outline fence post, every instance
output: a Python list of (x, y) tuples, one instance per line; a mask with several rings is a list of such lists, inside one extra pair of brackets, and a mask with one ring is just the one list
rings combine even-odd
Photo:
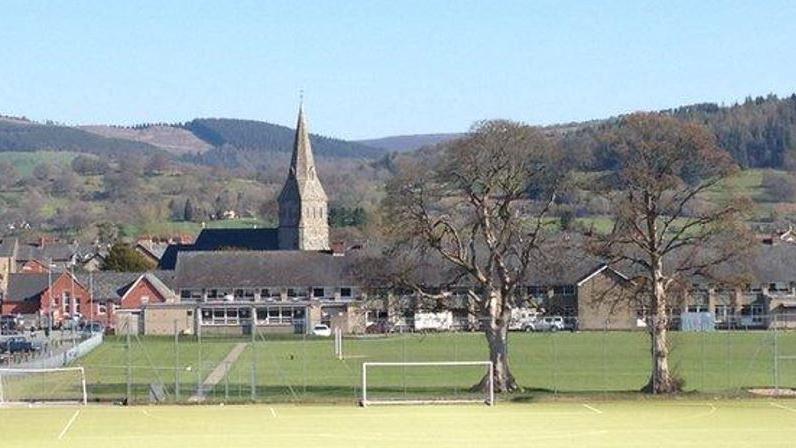
[(779, 395), (779, 358), (778, 335), (778, 330), (776, 321), (776, 317), (773, 328), (774, 332), (773, 345), (773, 369), (774, 391), (775, 395)]
[(604, 323), (603, 333), (602, 354), (602, 365), (603, 381), (604, 395), (608, 395), (607, 394), (609, 388), (608, 384), (607, 361), (607, 347), (608, 343), (607, 339), (608, 329), (608, 322), (607, 319)]
[(230, 400), (229, 399), (229, 375), (230, 367), (229, 362), (225, 362), (225, 372), (224, 381), (225, 379), (224, 390), (225, 402)]
[(307, 389), (307, 351), (306, 344), (307, 346), (306, 337), (306, 331), (304, 331), (302, 335), (302, 392), (306, 397)]
[(252, 356), (251, 377), (251, 401), (257, 401), (256, 387), (257, 383), (256, 378), (257, 350), (256, 349), (256, 327), (252, 324), (251, 335)]
[(131, 353), (130, 334), (129, 321), (126, 330), (125, 348), (126, 354), (126, 399), (127, 405), (132, 404), (132, 358)]
[(175, 402), (179, 402), (180, 398), (180, 370), (181, 368), (179, 358), (179, 334), (177, 330), (178, 326), (176, 318), (174, 321), (174, 357), (175, 361), (174, 370), (175, 392), (174, 394), (175, 398)]
[(550, 332), (548, 336), (552, 339), (553, 357), (553, 383), (554, 395), (557, 395), (558, 391), (558, 356), (557, 349), (556, 332)]

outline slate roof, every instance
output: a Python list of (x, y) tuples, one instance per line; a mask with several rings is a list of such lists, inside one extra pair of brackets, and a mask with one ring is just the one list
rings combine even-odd
[(274, 228), (244, 229), (224, 228), (217, 229), (203, 229), (193, 244), (172, 244), (165, 248), (157, 267), (163, 270), (172, 270), (176, 268), (178, 254), (185, 252), (198, 251), (227, 251), (231, 250), (246, 251), (274, 251), (279, 250), (278, 239), (278, 229)]
[(16, 253), (17, 247), (17, 238), (4, 238), (0, 243), (0, 257), (12, 257)]
[(24, 262), (30, 260), (34, 260), (47, 261), (51, 259), (54, 262), (70, 261), (78, 252), (78, 248), (76, 244), (60, 243), (49, 243), (42, 246), (31, 244), (20, 244), (17, 249), (16, 257), (18, 262)]
[(136, 248), (145, 253), (152, 258), (159, 261), (162, 257), (169, 245), (168, 243), (155, 242), (147, 241), (140, 241), (136, 243)]
[(320, 286), (352, 286), (358, 284), (354, 271), (355, 255), (335, 256), (327, 252), (303, 251), (218, 251), (214, 252), (198, 251), (180, 252), (177, 258), (175, 287), (179, 289), (196, 288), (272, 287), (279, 286), (295, 286), (299, 287)]
[(174, 272), (154, 271), (152, 272), (96, 272), (92, 274), (79, 274), (77, 277), (79, 282), (89, 289), (93, 288), (93, 292), (95, 300), (120, 300), (130, 287), (134, 284), (137, 279), (143, 275), (147, 276), (154, 285), (156, 282), (155, 277), (165, 288), (171, 288), (174, 280)]
[[(49, 284), (49, 274), (45, 273), (13, 273), (9, 276), (7, 293), (5, 299), (7, 302), (22, 302), (36, 299), (42, 292), (48, 288)], [(53, 282), (57, 277), (53, 276)]]
[(192, 249), (202, 251), (211, 251), (235, 249), (240, 250), (267, 251), (278, 250), (278, 229), (274, 228), (242, 229), (226, 228), (218, 229), (203, 229), (194, 243)]

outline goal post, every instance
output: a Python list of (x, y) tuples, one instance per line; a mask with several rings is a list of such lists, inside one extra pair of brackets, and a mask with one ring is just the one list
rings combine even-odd
[(72, 403), (87, 404), (87, 387), (84, 367), (63, 367), (61, 368), (0, 368), (0, 405), (7, 405), (17, 403)]
[[(362, 362), (362, 384), (360, 405), (364, 407), (371, 405), (398, 405), (483, 403), (491, 406), (495, 404), (494, 395), (494, 364), (490, 361), (450, 361), (446, 362)], [(488, 378), (485, 390), (471, 390), (472, 386), (479, 383), (484, 377)], [(374, 372), (385, 372), (376, 387), (374, 385)], [(412, 373), (425, 370), (425, 374), (412, 375)], [(379, 392), (386, 394), (384, 397), (376, 396)], [(407, 378), (414, 380), (407, 384)]]

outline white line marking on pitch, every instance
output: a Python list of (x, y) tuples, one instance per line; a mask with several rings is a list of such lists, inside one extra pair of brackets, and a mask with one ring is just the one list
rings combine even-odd
[(142, 409), (142, 413), (147, 416), (151, 416), (149, 412), (145, 409)]
[(770, 405), (778, 408), (792, 412), (796, 412), (796, 409), (789, 407), (776, 403), (773, 402), (769, 402)]
[(74, 423), (80, 412), (80, 410), (77, 410), (72, 416), (63, 429), (59, 435), (58, 438), (60, 440), (62, 439)]
[(275, 419), (277, 416), (276, 412), (273, 407), (269, 407), (270, 412)]
[(603, 414), (604, 412), (594, 407), (584, 403), (583, 406), (588, 409), (592, 411), (597, 414)]

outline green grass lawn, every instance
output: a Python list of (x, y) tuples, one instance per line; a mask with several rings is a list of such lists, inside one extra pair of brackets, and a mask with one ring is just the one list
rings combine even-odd
[(136, 447), (159, 448), (178, 446), (196, 448), (279, 446), (312, 447), (398, 447), (433, 446), (437, 448), (554, 446), (587, 448), (610, 447), (700, 447), (792, 447), (796, 438), (796, 404), (788, 400), (714, 400), (706, 401), (664, 400), (638, 401), (588, 401), (499, 404), (493, 407), (473, 406), (382, 407), (265, 405), (247, 406), (205, 406), (16, 408), (0, 409), (0, 435), (3, 448), (72, 447), (103, 445), (119, 448)]
[[(207, 400), (221, 402), (250, 401), (254, 379), (256, 400), (274, 402), (355, 402), (360, 395), (362, 361), (470, 361), (487, 359), (487, 349), (482, 335), (477, 333), (442, 333), (425, 335), (392, 335), (388, 337), (346, 338), (344, 344), (345, 360), (334, 359), (332, 339), (260, 335), (254, 346), (247, 340), (205, 338), (200, 346), (192, 337), (182, 337), (177, 357), (172, 338), (142, 337), (132, 344), (131, 354), (133, 401), (147, 402), (150, 383), (164, 383), (171, 401), (178, 383), (182, 402), (197, 390), (197, 384), (217, 366), (238, 341), (248, 344), (236, 362), (223, 366), (222, 380), (207, 392)], [(648, 379), (649, 361), (647, 334), (640, 332), (584, 332), (548, 334), (512, 333), (510, 337), (511, 368), (518, 381), (527, 390), (513, 398), (559, 393), (591, 395), (639, 390)], [(773, 332), (739, 332), (673, 333), (671, 366), (685, 380), (685, 390), (713, 393), (742, 394), (749, 388), (774, 386)], [(481, 377), (481, 368), (455, 368), (445, 369), (425, 367), (408, 369), (374, 369), (369, 375), (372, 396), (462, 395)], [(104, 344), (79, 362), (87, 371), (90, 399), (121, 399), (126, 395), (127, 355), (123, 339), (110, 337)], [(796, 360), (779, 362), (779, 386), (796, 388)], [(777, 339), (780, 355), (796, 355), (796, 332), (779, 332)]]

